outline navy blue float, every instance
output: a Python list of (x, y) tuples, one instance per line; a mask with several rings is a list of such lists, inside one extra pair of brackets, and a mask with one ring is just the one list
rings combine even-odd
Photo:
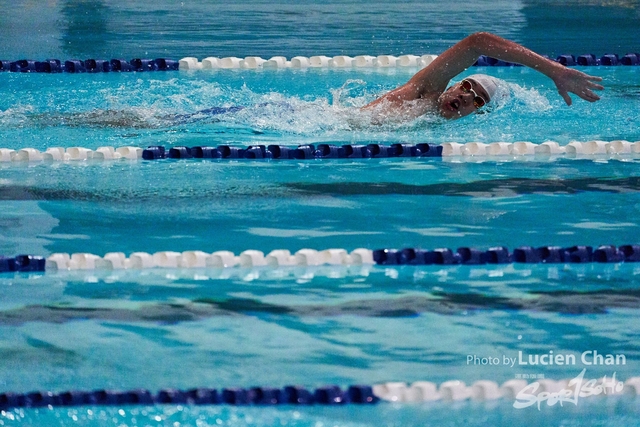
[(223, 145), (216, 148), (220, 155), (220, 158), (231, 159), (238, 159), (244, 157), (244, 149), (230, 146)]
[(640, 245), (625, 245), (618, 247), (624, 255), (626, 262), (640, 262)]
[(310, 391), (298, 386), (286, 386), (283, 390), (284, 399), (283, 403), (291, 404), (304, 405), (309, 405), (314, 403), (313, 395)]
[(217, 404), (221, 403), (221, 397), (216, 389), (204, 388), (189, 389), (185, 393), (188, 401), (192, 402), (197, 405), (210, 404)]
[(155, 71), (158, 69), (155, 61), (150, 59), (145, 59), (135, 58), (130, 61), (130, 65), (132, 66), (134, 71), (138, 72), (151, 71)]
[(594, 251), (593, 250), (592, 258), (594, 262), (608, 263), (611, 262), (620, 262), (625, 261), (625, 257), (624, 252), (620, 249), (616, 247), (611, 245), (601, 246)]
[(160, 71), (169, 71), (178, 70), (179, 68), (179, 61), (177, 61), (169, 59), (162, 58), (158, 58), (154, 60), (154, 62), (157, 70)]
[(388, 152), (389, 148), (387, 145), (377, 144), (369, 144), (368, 143), (367, 148), (371, 154), (371, 157), (376, 158), (384, 158), (388, 157)]
[(65, 70), (64, 64), (60, 61), (56, 59), (47, 59), (47, 60), (34, 63), (36, 67), (36, 72), (45, 73), (59, 73)]
[(36, 72), (36, 61), (30, 60), (20, 60), (10, 63), (10, 72), (22, 72), (24, 73), (29, 72)]
[(600, 65), (600, 62), (598, 58), (593, 54), (585, 54), (587, 55), (582, 55), (578, 56), (577, 60), (577, 64), (583, 66), (593, 66)]
[(143, 149), (142, 157), (143, 159), (148, 160), (152, 160), (161, 159), (165, 158), (165, 147), (163, 146), (151, 146), (144, 150)]
[(478, 59), (474, 65), (479, 66), (497, 66), (506, 67), (519, 66), (521, 65), (505, 61), (490, 57), (482, 55)]
[(45, 272), (46, 261), (43, 257), (28, 255), (19, 255), (15, 257), (8, 257), (0, 256), (0, 273), (7, 272)]
[(587, 263), (592, 261), (592, 256), (593, 250), (591, 246), (572, 246), (574, 247), (567, 248), (562, 251), (562, 258), (564, 262), (573, 263)]
[(167, 158), (178, 158), (185, 159), (192, 158), (191, 151), (189, 147), (179, 146), (178, 147), (174, 147), (169, 150)]
[(462, 264), (473, 265), (482, 264), (486, 264), (486, 258), (484, 252), (474, 248), (462, 247), (457, 249), (457, 253), (459, 257)]
[(452, 265), (460, 263), (460, 257), (450, 249), (446, 248), (439, 248), (425, 253), (425, 260), (430, 263), (441, 265)]
[(39, 256), (23, 255), (16, 256), (14, 261), (15, 265), (16, 271), (23, 272), (38, 272), (45, 271), (46, 263), (45, 258)]
[(25, 402), (26, 406), (33, 407), (43, 407), (56, 404), (58, 403), (58, 396), (51, 392), (32, 392), (25, 395)]
[(110, 61), (104, 60), (88, 59), (84, 61), (84, 64), (87, 72), (92, 73), (108, 72), (111, 71), (111, 65)]
[(112, 71), (119, 72), (129, 72), (134, 71), (134, 67), (125, 60), (121, 59), (113, 59), (110, 61), (111, 69)]
[(291, 158), (298, 159), (310, 159), (315, 158), (315, 153), (316, 151), (314, 145), (301, 145), (297, 147), (297, 148), (293, 150), (293, 157)]
[(221, 403), (232, 405), (246, 405), (250, 403), (248, 394), (246, 389), (238, 388), (226, 388), (222, 390)]
[[(409, 264), (416, 265), (425, 264), (428, 262), (426, 258), (428, 252), (424, 250), (411, 248), (405, 248), (399, 252), (396, 256), (396, 262), (399, 264)], [(374, 251), (374, 261), (375, 259), (375, 255), (376, 251)]]
[(538, 263), (542, 262), (542, 258), (537, 250), (530, 246), (526, 246), (514, 249), (512, 256), (514, 262), (521, 263)]
[(385, 265), (393, 265), (400, 264), (400, 260), (398, 255), (398, 251), (394, 249), (382, 249), (378, 250), (373, 250), (373, 259), (376, 264)]
[(345, 144), (338, 149), (338, 153), (339, 157), (344, 158), (367, 158), (371, 157), (371, 153), (369, 152), (367, 147), (363, 145), (357, 145)]
[(561, 55), (556, 58), (556, 61), (563, 65), (568, 66), (572, 66), (576, 65), (576, 60), (575, 56), (568, 54), (564, 54), (566, 55)]
[(192, 157), (197, 158), (219, 158), (219, 153), (215, 147), (206, 147), (197, 146), (190, 149)]
[(640, 65), (640, 54), (638, 53), (629, 53), (624, 56), (621, 60), (622, 65)]
[(511, 255), (506, 247), (498, 247), (494, 248), (490, 248), (484, 253), (484, 257), (487, 263), (492, 264), (504, 264), (512, 262)]
[(91, 404), (92, 402), (91, 398), (91, 394), (86, 392), (80, 391), (67, 391), (59, 394), (60, 405), (65, 406), (77, 406)]
[(389, 157), (415, 157), (417, 152), (416, 151), (416, 147), (409, 144), (405, 144), (397, 143), (391, 145), (387, 151)]
[(267, 157), (266, 152), (266, 147), (263, 145), (254, 145), (247, 147), (244, 152), (244, 157), (250, 159), (263, 159)]
[(268, 388), (254, 387), (247, 391), (247, 399), (250, 404), (263, 405), (275, 405), (283, 403), (285, 401), (282, 390), (275, 388)]
[(67, 60), (64, 64), (65, 70), (66, 72), (71, 73), (85, 73), (86, 71), (84, 61), (76, 60)]
[(336, 145), (328, 144), (319, 144), (315, 153), (315, 158), (340, 158), (340, 147)]
[(15, 272), (16, 270), (15, 258), (12, 258), (0, 256), (0, 273), (7, 272)]
[(619, 61), (619, 58), (617, 54), (606, 54), (600, 58), (600, 63), (603, 65), (613, 66), (618, 65)]
[(353, 385), (348, 388), (347, 393), (349, 402), (359, 404), (370, 404), (378, 402), (379, 398), (373, 394), (373, 390), (371, 386), (365, 385)]
[(156, 402), (163, 404), (186, 404), (188, 397), (183, 391), (174, 389), (165, 389), (159, 391), (156, 397)]
[(314, 401), (319, 404), (332, 405), (343, 404), (348, 402), (348, 395), (337, 386), (327, 386), (325, 387), (321, 387), (315, 390), (314, 397)]
[(278, 145), (270, 145), (266, 148), (271, 154), (271, 158), (276, 159), (288, 159), (293, 158), (293, 152), (296, 148)]
[(640, 245), (624, 245), (617, 247), (613, 245), (603, 245), (594, 250), (591, 246), (574, 246), (565, 248), (554, 246), (545, 246), (536, 248), (529, 246), (516, 247), (511, 253), (506, 247), (496, 247), (485, 250), (466, 247), (458, 248), (455, 253), (451, 249), (445, 248), (429, 250), (415, 248), (393, 249), (378, 249), (373, 251), (373, 261), (379, 265), (447, 265), (462, 264), (467, 265), (490, 264), (525, 263), (585, 263), (596, 262), (603, 263), (640, 262)]
[(390, 146), (379, 144), (357, 145), (346, 144), (341, 146), (330, 144), (320, 144), (316, 147), (312, 145), (289, 146), (275, 145), (254, 145), (242, 148), (225, 145), (214, 147), (177, 147), (166, 149), (161, 146), (150, 146), (143, 150), (142, 158), (146, 160), (153, 160), (167, 158), (189, 158), (184, 151), (190, 151), (190, 156), (195, 158), (230, 159), (294, 159), (303, 160), (310, 159), (371, 158), (404, 157), (442, 157), (443, 146), (437, 145), (431, 145), (427, 143), (421, 143), (414, 145), (397, 143)]

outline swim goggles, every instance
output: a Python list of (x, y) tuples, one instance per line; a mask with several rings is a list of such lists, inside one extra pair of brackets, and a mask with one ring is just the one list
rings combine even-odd
[(461, 81), (460, 85), (461, 89), (464, 93), (471, 93), (474, 95), (473, 102), (475, 108), (477, 109), (481, 108), (487, 104), (487, 101), (481, 96), (476, 93), (472, 87), (471, 81), (466, 79)]

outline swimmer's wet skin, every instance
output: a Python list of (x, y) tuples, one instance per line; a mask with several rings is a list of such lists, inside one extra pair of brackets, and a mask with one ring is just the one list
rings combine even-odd
[(573, 104), (569, 92), (593, 103), (601, 98), (592, 90), (603, 90), (603, 86), (595, 83), (603, 79), (564, 66), (554, 61), (549, 60), (518, 44), (489, 33), (481, 32), (470, 35), (447, 50), (439, 56), (429, 65), (417, 73), (405, 84), (384, 95), (362, 108), (372, 114), (372, 122), (379, 123), (390, 120), (401, 121), (414, 119), (429, 112), (438, 114), (447, 119), (457, 119), (481, 110), (487, 105), (497, 100), (496, 93), (504, 83), (498, 79), (478, 73), (447, 88), (453, 78), (474, 64), (481, 55), (527, 66), (540, 72), (554, 81), (559, 93), (568, 105)]

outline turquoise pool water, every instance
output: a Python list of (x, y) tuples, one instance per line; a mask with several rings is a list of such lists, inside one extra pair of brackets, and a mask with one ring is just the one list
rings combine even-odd
[[(342, 247), (346, 249), (392, 247), (522, 246), (631, 243), (637, 235), (637, 156), (591, 158), (485, 158), (276, 161), (163, 160), (152, 162), (1, 163), (3, 177), (4, 221), (9, 224), (0, 248), (6, 253), (96, 252), (181, 250), (258, 250)], [(34, 75), (6, 74), (0, 121), (7, 149), (81, 146), (93, 149), (103, 146), (170, 146), (330, 143), (334, 144), (479, 142), (556, 141), (563, 145), (575, 140), (640, 140), (637, 112), (640, 100), (634, 85), (639, 71), (632, 67), (589, 68), (604, 78), (607, 90), (602, 101), (592, 105), (579, 101), (569, 109), (540, 76), (520, 68), (484, 69), (510, 82), (512, 97), (497, 111), (450, 123), (428, 116), (407, 124), (377, 126), (363, 124), (355, 108), (409, 77), (412, 70), (379, 71), (283, 70), (85, 75)], [(243, 106), (242, 110), (213, 115), (197, 113), (212, 106)]]
[[(283, 386), (427, 381), (506, 381), (529, 373), (551, 379), (571, 379), (587, 367), (587, 378), (637, 376), (639, 355), (637, 317), (640, 266), (631, 264), (458, 266), (365, 266), (233, 269), (76, 271), (0, 275), (0, 392), (56, 391), (106, 389)], [(638, 155), (573, 158), (489, 158), (274, 161), (181, 160), (0, 164), (0, 254), (78, 252), (230, 251), (288, 249), (440, 247), (559, 246), (639, 243)], [(416, 70), (284, 70), (146, 73), (87, 75), (31, 75), (0, 73), (0, 148), (203, 145), (412, 143), (545, 141), (640, 140), (638, 67), (592, 67), (584, 70), (603, 77), (606, 89), (599, 103), (565, 106), (545, 77), (523, 68), (476, 68), (510, 82), (511, 98), (499, 110), (448, 124), (429, 116), (406, 124), (375, 126), (362, 123), (356, 108), (408, 79)], [(394, 9), (377, 2), (360, 13), (348, 13), (359, 4), (316, 5), (254, 2), (247, 5), (137, 3), (97, 2), (90, 15), (98, 24), (89, 29), (79, 24), (87, 3), (69, 1), (48, 5), (28, 19), (44, 22), (61, 15), (66, 25), (19, 37), (2, 23), (10, 56), (137, 56), (140, 51), (151, 56), (313, 54), (437, 53), (478, 26), (517, 39), (546, 54), (633, 51), (635, 39), (620, 30), (638, 14), (635, 2), (618, 7), (573, 2), (560, 11), (544, 2), (477, 2), (475, 11), (439, 3), (431, 9), (410, 2)], [(175, 425), (290, 426), (534, 425), (637, 425), (638, 400), (626, 398), (584, 399), (580, 404), (515, 410), (510, 400), (330, 407), (139, 406), (20, 409), (0, 412), (0, 425)], [(468, 364), (469, 355), (504, 358), (525, 354), (579, 354), (590, 351), (626, 356), (626, 364), (522, 367)], [(543, 23), (571, 15), (603, 18), (592, 34), (579, 40), (575, 21), (547, 39)], [(228, 20), (224, 31), (198, 25), (214, 9)], [(123, 13), (145, 18), (139, 26), (128, 21), (115, 30), (109, 23)], [(238, 107), (242, 110), (214, 116), (198, 113), (210, 107)], [(341, 31), (348, 20), (363, 31)], [(269, 25), (285, 15), (289, 26)], [(399, 23), (421, 29), (407, 33)], [(449, 27), (436, 25), (455, 15)]]

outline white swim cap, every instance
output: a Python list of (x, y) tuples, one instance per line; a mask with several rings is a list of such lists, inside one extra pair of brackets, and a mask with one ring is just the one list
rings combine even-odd
[(483, 74), (474, 74), (465, 78), (472, 80), (481, 86), (482, 86), (489, 96), (489, 101), (493, 100), (500, 87), (504, 85), (504, 82), (501, 80), (491, 76)]

